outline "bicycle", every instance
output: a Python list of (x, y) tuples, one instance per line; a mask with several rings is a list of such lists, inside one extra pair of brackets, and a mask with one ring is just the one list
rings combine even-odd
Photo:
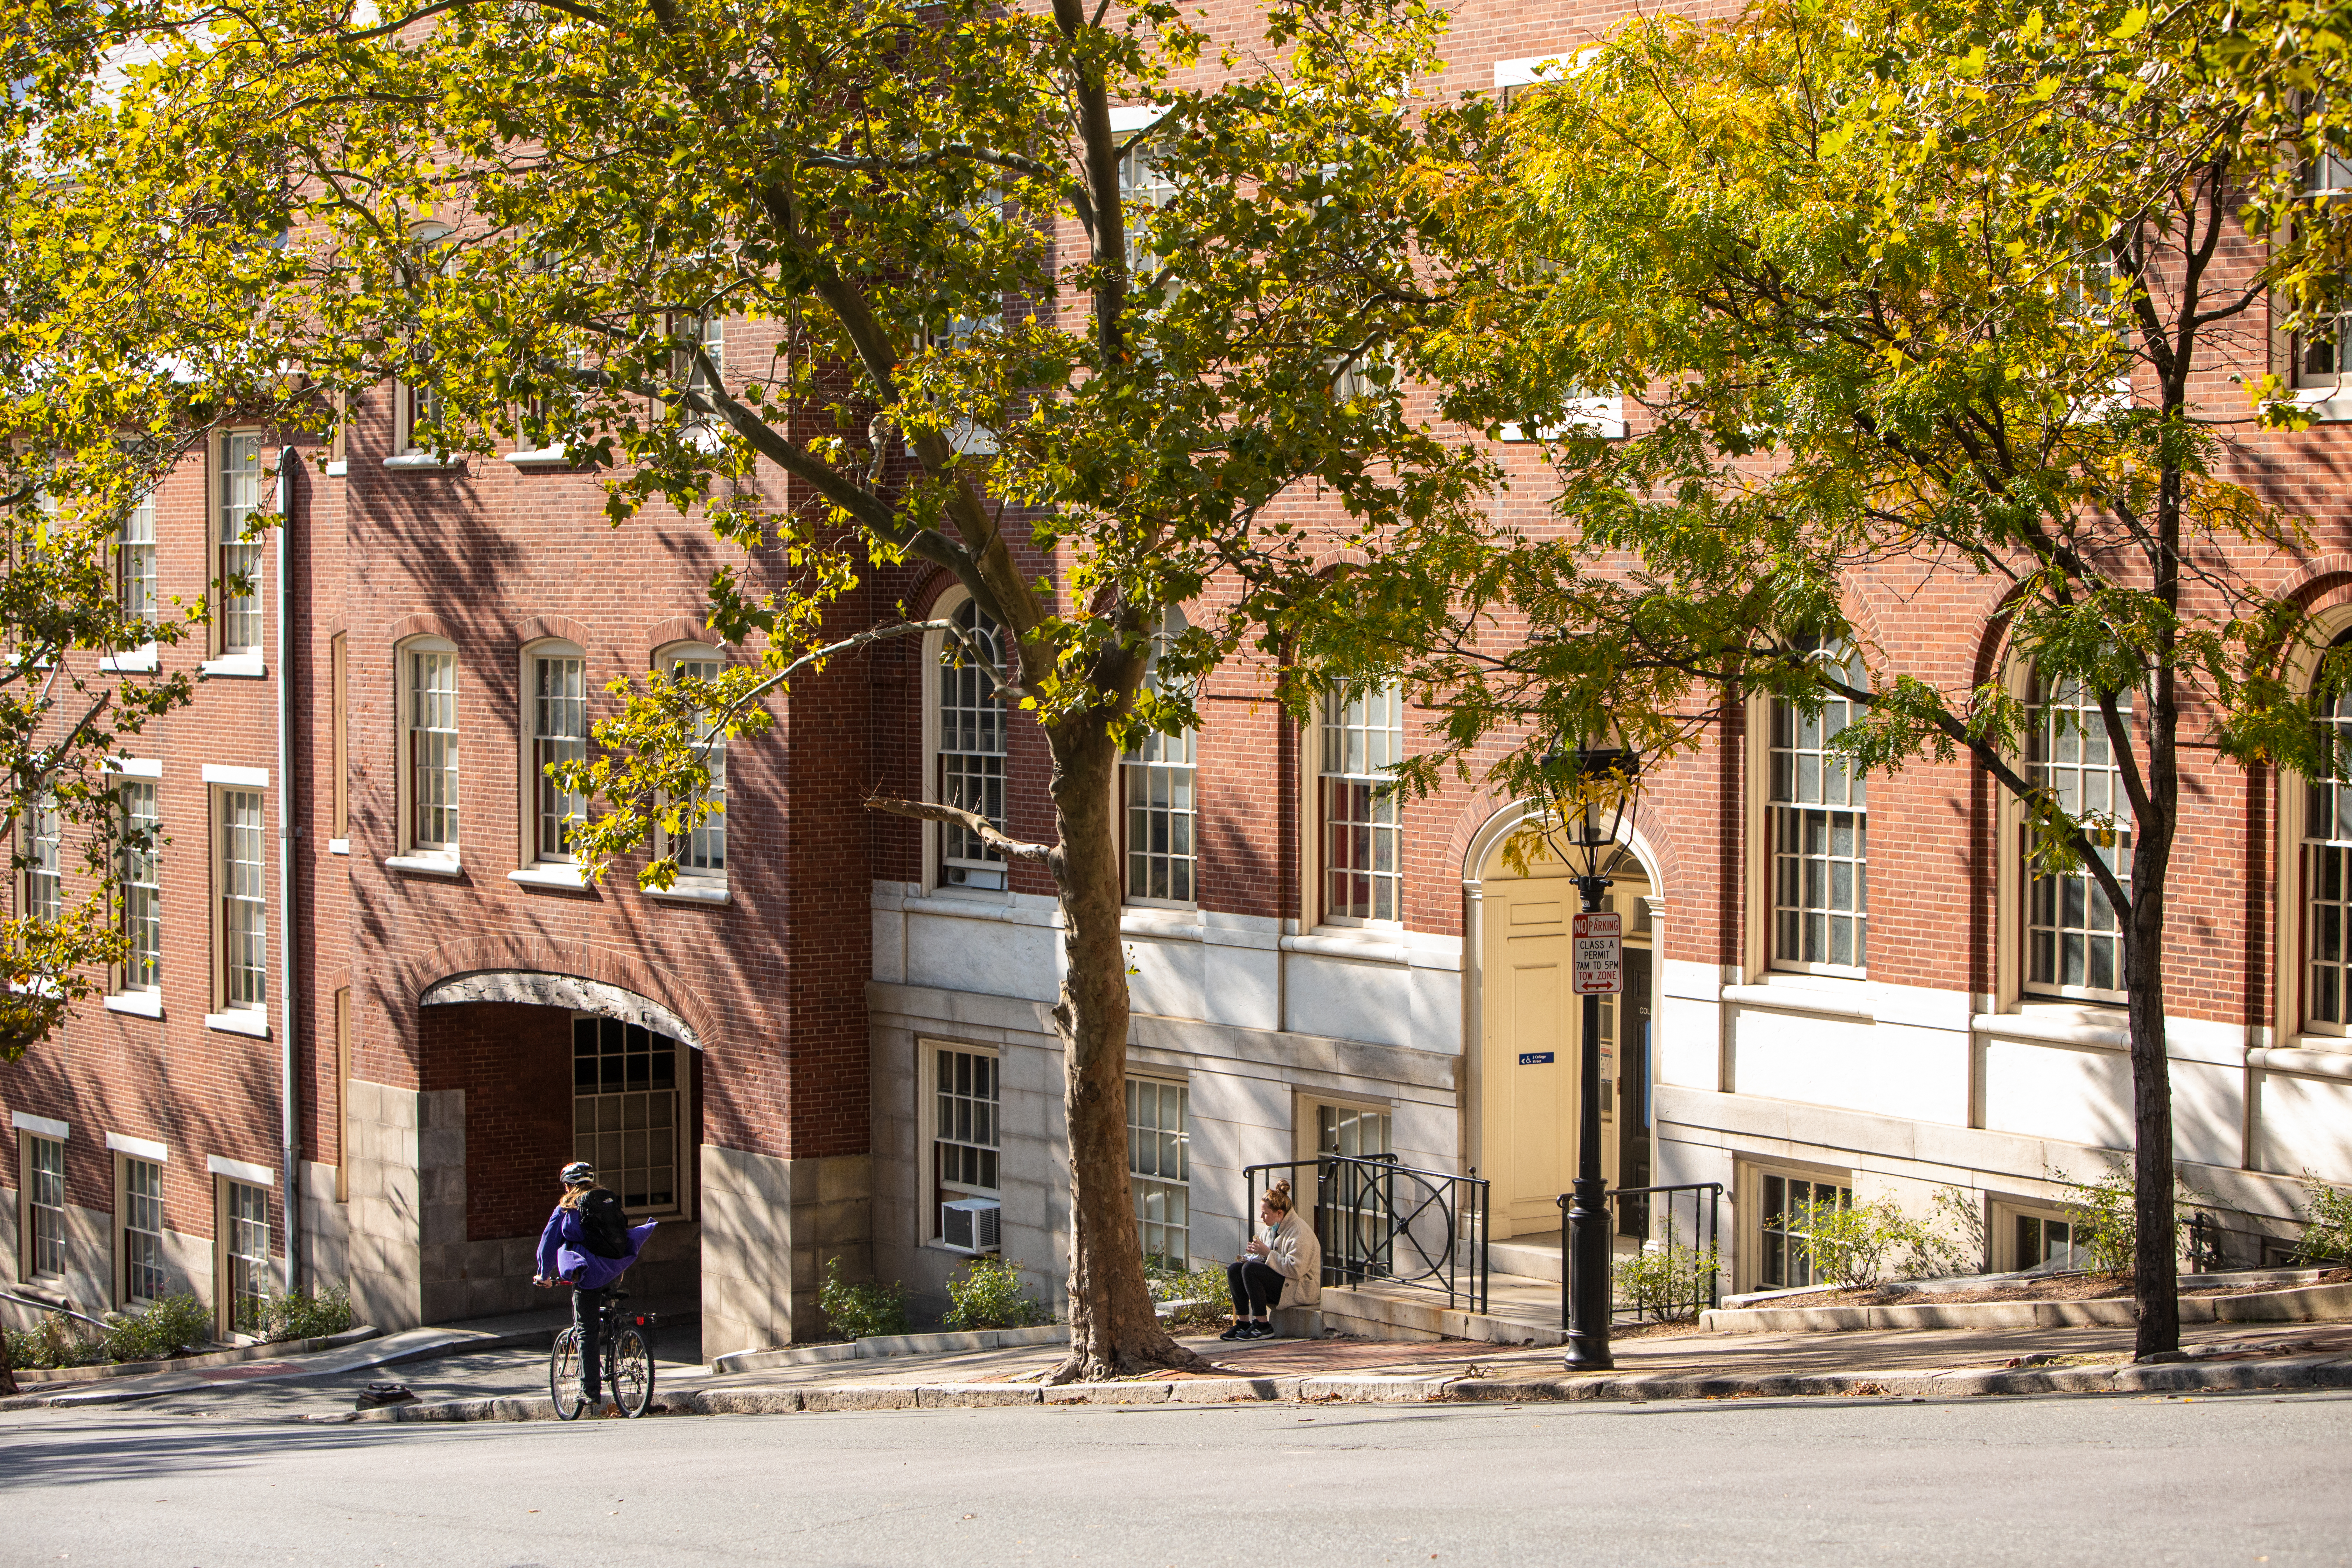
[[(599, 1314), (599, 1342), (605, 1360), (604, 1385), (626, 1418), (642, 1417), (650, 1407), (655, 1389), (655, 1368), (648, 1338), (656, 1322), (652, 1312), (623, 1312), (619, 1308), (629, 1293), (608, 1289)], [(585, 1412), (586, 1403), (580, 1395), (579, 1332), (576, 1325), (561, 1331), (551, 1352), (549, 1370), (551, 1394), (558, 1419), (571, 1421)]]

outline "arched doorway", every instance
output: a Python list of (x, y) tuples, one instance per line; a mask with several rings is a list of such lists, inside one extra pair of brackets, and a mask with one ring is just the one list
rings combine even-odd
[[(1525, 814), (1515, 806), (1480, 833), (1465, 883), (1475, 906), (1472, 1161), (1491, 1183), (1491, 1234), (1496, 1240), (1557, 1233), (1562, 1226), (1558, 1196), (1568, 1190), (1576, 1172), (1582, 1010), (1571, 981), (1570, 929), (1581, 903), (1568, 868), (1552, 858), (1517, 871), (1507, 864), (1504, 847)], [(1612, 1187), (1639, 1187), (1651, 1183), (1651, 1116), (1659, 887), (1638, 841), (1620, 846), (1610, 864), (1607, 905), (1623, 918), (1626, 990), (1601, 1005), (1603, 1175)], [(1633, 1237), (1646, 1234), (1646, 1211), (1635, 1204), (1621, 1211), (1618, 1228)]]

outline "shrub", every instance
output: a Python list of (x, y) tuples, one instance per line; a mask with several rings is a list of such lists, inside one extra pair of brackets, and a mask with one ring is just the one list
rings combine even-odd
[(167, 1359), (196, 1350), (211, 1342), (211, 1315), (194, 1295), (183, 1293), (160, 1298), (141, 1313), (119, 1315), (111, 1319), (102, 1342), (106, 1356), (119, 1363)]
[(1195, 1260), (1192, 1268), (1155, 1255), (1146, 1258), (1147, 1282), (1155, 1303), (1181, 1302), (1166, 1316), (1171, 1326), (1223, 1323), (1232, 1315), (1227, 1265), (1215, 1260)]
[(355, 1317), (345, 1288), (332, 1283), (318, 1292), (292, 1291), (272, 1298), (267, 1308), (265, 1334), (271, 1341), (301, 1340), (341, 1333), (353, 1326)]
[(36, 1328), (5, 1331), (10, 1364), (18, 1369), (46, 1369), (89, 1364), (109, 1359), (102, 1342), (95, 1337), (87, 1337), (75, 1321), (62, 1313), (49, 1313)]
[(965, 1331), (1036, 1326), (1054, 1321), (1050, 1310), (1024, 1293), (1020, 1264), (997, 1257), (973, 1257), (961, 1278), (950, 1278), (946, 1287), (951, 1306), (942, 1321), (948, 1328)]
[(1700, 1249), (1668, 1242), (1664, 1247), (1619, 1259), (1613, 1264), (1614, 1289), (1619, 1300), (1634, 1309), (1636, 1315), (1652, 1314), (1661, 1321), (1694, 1313), (1706, 1303), (1706, 1281), (1718, 1269), (1719, 1261), (1714, 1246)]
[(898, 1281), (885, 1287), (877, 1282), (846, 1283), (840, 1279), (840, 1259), (835, 1258), (828, 1261), (825, 1277), (819, 1289), (819, 1304), (835, 1333), (845, 1339), (856, 1340), (869, 1337), (905, 1334), (908, 1330), (905, 1308), (910, 1292)]
[(2352, 1261), (2352, 1194), (2322, 1182), (2313, 1172), (2305, 1169), (2302, 1180), (2306, 1202), (2305, 1218), (2307, 1228), (2296, 1246), (2295, 1258), (2299, 1263), (2313, 1264)]
[(1982, 1215), (1958, 1189), (1947, 1187), (1938, 1191), (1927, 1220), (1907, 1215), (1893, 1197), (1883, 1195), (1863, 1205), (1816, 1202), (1800, 1215), (1816, 1281), (1841, 1288), (1866, 1288), (1886, 1279), (1936, 1279), (1977, 1272), (1983, 1266)]
[[(2074, 1194), (2063, 1200), (2076, 1247), (2088, 1252), (2093, 1271), (2112, 1274), (2130, 1273), (2134, 1268), (2137, 1228), (2134, 1178), (2128, 1164), (2122, 1158), (2112, 1158), (2105, 1174), (2091, 1183), (2074, 1182), (2053, 1170), (2050, 1178), (2067, 1184)], [(2177, 1257), (2182, 1248), (2190, 1208), (2201, 1194), (2176, 1179), (2173, 1241)]]

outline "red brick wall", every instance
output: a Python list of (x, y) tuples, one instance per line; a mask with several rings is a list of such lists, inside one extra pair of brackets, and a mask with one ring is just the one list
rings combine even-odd
[(466, 1161), (467, 1240), (486, 1240), (537, 1233), (560, 1191), (555, 1174), (572, 1156), (572, 1018), (567, 1010), (553, 1007), (488, 1003), (425, 1007), (418, 1011), (426, 1090), (462, 1089), (466, 1095)]

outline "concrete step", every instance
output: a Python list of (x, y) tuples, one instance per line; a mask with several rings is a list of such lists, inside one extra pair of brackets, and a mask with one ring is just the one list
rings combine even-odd
[(1556, 1233), (1517, 1236), (1507, 1240), (1491, 1240), (1488, 1249), (1490, 1268), (1497, 1275), (1506, 1274), (1559, 1284), (1563, 1280), (1561, 1234)]
[(1320, 1296), (1324, 1324), (1343, 1332), (1378, 1338), (1425, 1341), (1459, 1340), (1499, 1345), (1550, 1346), (1563, 1344), (1559, 1281), (1497, 1273), (1490, 1276), (1486, 1312), (1473, 1312), (1437, 1291), (1391, 1286), (1325, 1287)]

